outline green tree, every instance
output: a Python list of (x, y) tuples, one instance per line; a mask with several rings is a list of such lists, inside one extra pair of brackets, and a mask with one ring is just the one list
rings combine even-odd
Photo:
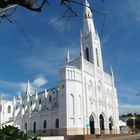
[(135, 122), (136, 126), (136, 129), (139, 130), (140, 130), (140, 118), (137, 118)]
[(13, 126), (9, 126), (11, 125), (7, 126), (6, 126), (1, 129), (0, 130), (0, 140), (39, 140), (36, 135), (35, 137), (33, 136), (29, 136), (28, 134), (24, 134), (24, 132), (19, 130), (19, 129)]
[(133, 118), (132, 120), (131, 118), (127, 120), (127, 126), (132, 127), (133, 125)]

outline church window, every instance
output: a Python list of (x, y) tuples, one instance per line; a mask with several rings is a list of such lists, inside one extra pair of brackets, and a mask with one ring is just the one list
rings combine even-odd
[(69, 99), (70, 103), (70, 115), (73, 116), (75, 112), (74, 111), (74, 98), (73, 94), (70, 94), (70, 101)]
[(89, 50), (90, 49), (86, 48), (85, 53), (85, 58), (88, 62), (89, 60)]
[(41, 99), (39, 99), (39, 104), (41, 104)]
[(59, 119), (57, 118), (55, 122), (55, 128), (59, 128)]
[(52, 98), (50, 94), (49, 99), (49, 104), (52, 100)]
[(25, 108), (25, 105), (23, 103), (23, 108)]
[(32, 100), (30, 103), (30, 106), (32, 106)]
[(34, 120), (33, 127), (33, 133), (36, 133), (36, 122)]
[(64, 89), (64, 84), (62, 84), (62, 89)]
[(97, 65), (99, 68), (99, 60), (98, 51), (96, 47), (96, 57)]
[(44, 120), (43, 127), (45, 130), (47, 127), (47, 122), (48, 121)]
[(27, 130), (27, 123), (25, 123), (25, 130)]
[(11, 113), (11, 106), (9, 104), (8, 109), (8, 113)]

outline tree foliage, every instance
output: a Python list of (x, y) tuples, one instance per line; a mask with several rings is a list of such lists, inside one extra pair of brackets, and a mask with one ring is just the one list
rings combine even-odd
[(29, 134), (24, 134), (24, 132), (19, 130), (19, 129), (13, 126), (9, 126), (11, 125), (7, 126), (6, 126), (1, 129), (0, 130), (0, 140), (40, 140), (36, 137), (34, 137), (27, 135)]
[(133, 125), (133, 119), (130, 118), (129, 120), (128, 118), (127, 125), (128, 126), (132, 127)]
[[(12, 16), (11, 15), (15, 12), (10, 12), (10, 15), (9, 12), (7, 14), (7, 11), (11, 11), (15, 11), (16, 7), (19, 6), (23, 7), (31, 11), (40, 12), (42, 11), (42, 9), (46, 4), (51, 5), (51, 4), (54, 5), (51, 2), (51, 0), (0, 0), (0, 20), (3, 19), (8, 19), (9, 21), (12, 19), (8, 18)], [(85, 6), (84, 5), (82, 0), (56, 0), (55, 3), (59, 3), (61, 6), (65, 8), (64, 14), (70, 14), (68, 13), (73, 14), (68, 16), (78, 16), (78, 14), (74, 7), (74, 4), (79, 5)], [(13, 9), (15, 10), (12, 10)]]
[(127, 125), (128, 126), (131, 128), (134, 127), (134, 122), (135, 124), (135, 126), (137, 130), (140, 130), (140, 118), (136, 118), (135, 121), (131, 118), (129, 120), (128, 118)]
[(36, 8), (35, 5), (36, 4), (38, 0), (0, 0), (0, 8), (5, 8), (12, 5), (16, 5), (15, 4), (26, 8), (33, 11), (40, 12), (41, 12), (41, 10), (44, 5), (47, 1), (48, 0), (42, 0), (40, 4), (40, 6), (39, 4)]
[[(0, 8), (6, 8), (7, 10), (7, 7), (13, 5), (17, 5), (18, 7), (18, 5), (26, 8), (33, 11), (40, 12), (41, 12), (41, 11), (43, 7), (46, 3), (49, 4), (50, 4), (50, 1), (52, 0), (0, 0)], [(67, 9), (75, 14), (76, 14), (76, 13), (72, 7), (71, 6), (72, 3), (77, 3), (75, 4), (83, 5), (82, 2), (74, 0), (58, 0), (55, 2), (59, 2), (60, 4), (61, 5), (67, 8)]]

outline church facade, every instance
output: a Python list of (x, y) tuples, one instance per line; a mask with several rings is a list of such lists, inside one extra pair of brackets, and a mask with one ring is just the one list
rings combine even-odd
[(97, 134), (120, 134), (119, 125), (119, 119), (118, 104), (117, 91), (115, 87), (114, 80), (114, 74), (111, 68), (111, 74), (104, 72), (103, 65), (102, 54), (101, 50), (100, 39), (94, 25), (92, 12), (89, 7), (89, 4), (86, 0), (85, 4), (88, 5), (84, 7), (83, 25), (83, 29), (81, 33), (81, 41), (79, 57), (75, 59), (70, 58), (69, 51), (67, 54), (67, 64), (59, 70), (59, 80), (58, 84), (54, 88), (37, 93), (32, 93), (29, 81), (27, 87), (26, 96), (24, 97), (19, 96), (18, 98), (14, 98), (13, 101), (9, 101), (1, 100), (0, 113), (0, 125), (6, 125), (10, 124), (18, 127), (25, 132), (31, 131), (34, 133), (45, 135), (74, 135)]

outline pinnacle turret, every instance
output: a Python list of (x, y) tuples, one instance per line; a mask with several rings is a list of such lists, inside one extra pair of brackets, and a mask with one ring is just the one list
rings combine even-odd
[(67, 56), (66, 58), (67, 64), (70, 60), (69, 50), (67, 50)]
[(26, 92), (27, 95), (30, 95), (31, 89), (29, 80), (28, 80)]

